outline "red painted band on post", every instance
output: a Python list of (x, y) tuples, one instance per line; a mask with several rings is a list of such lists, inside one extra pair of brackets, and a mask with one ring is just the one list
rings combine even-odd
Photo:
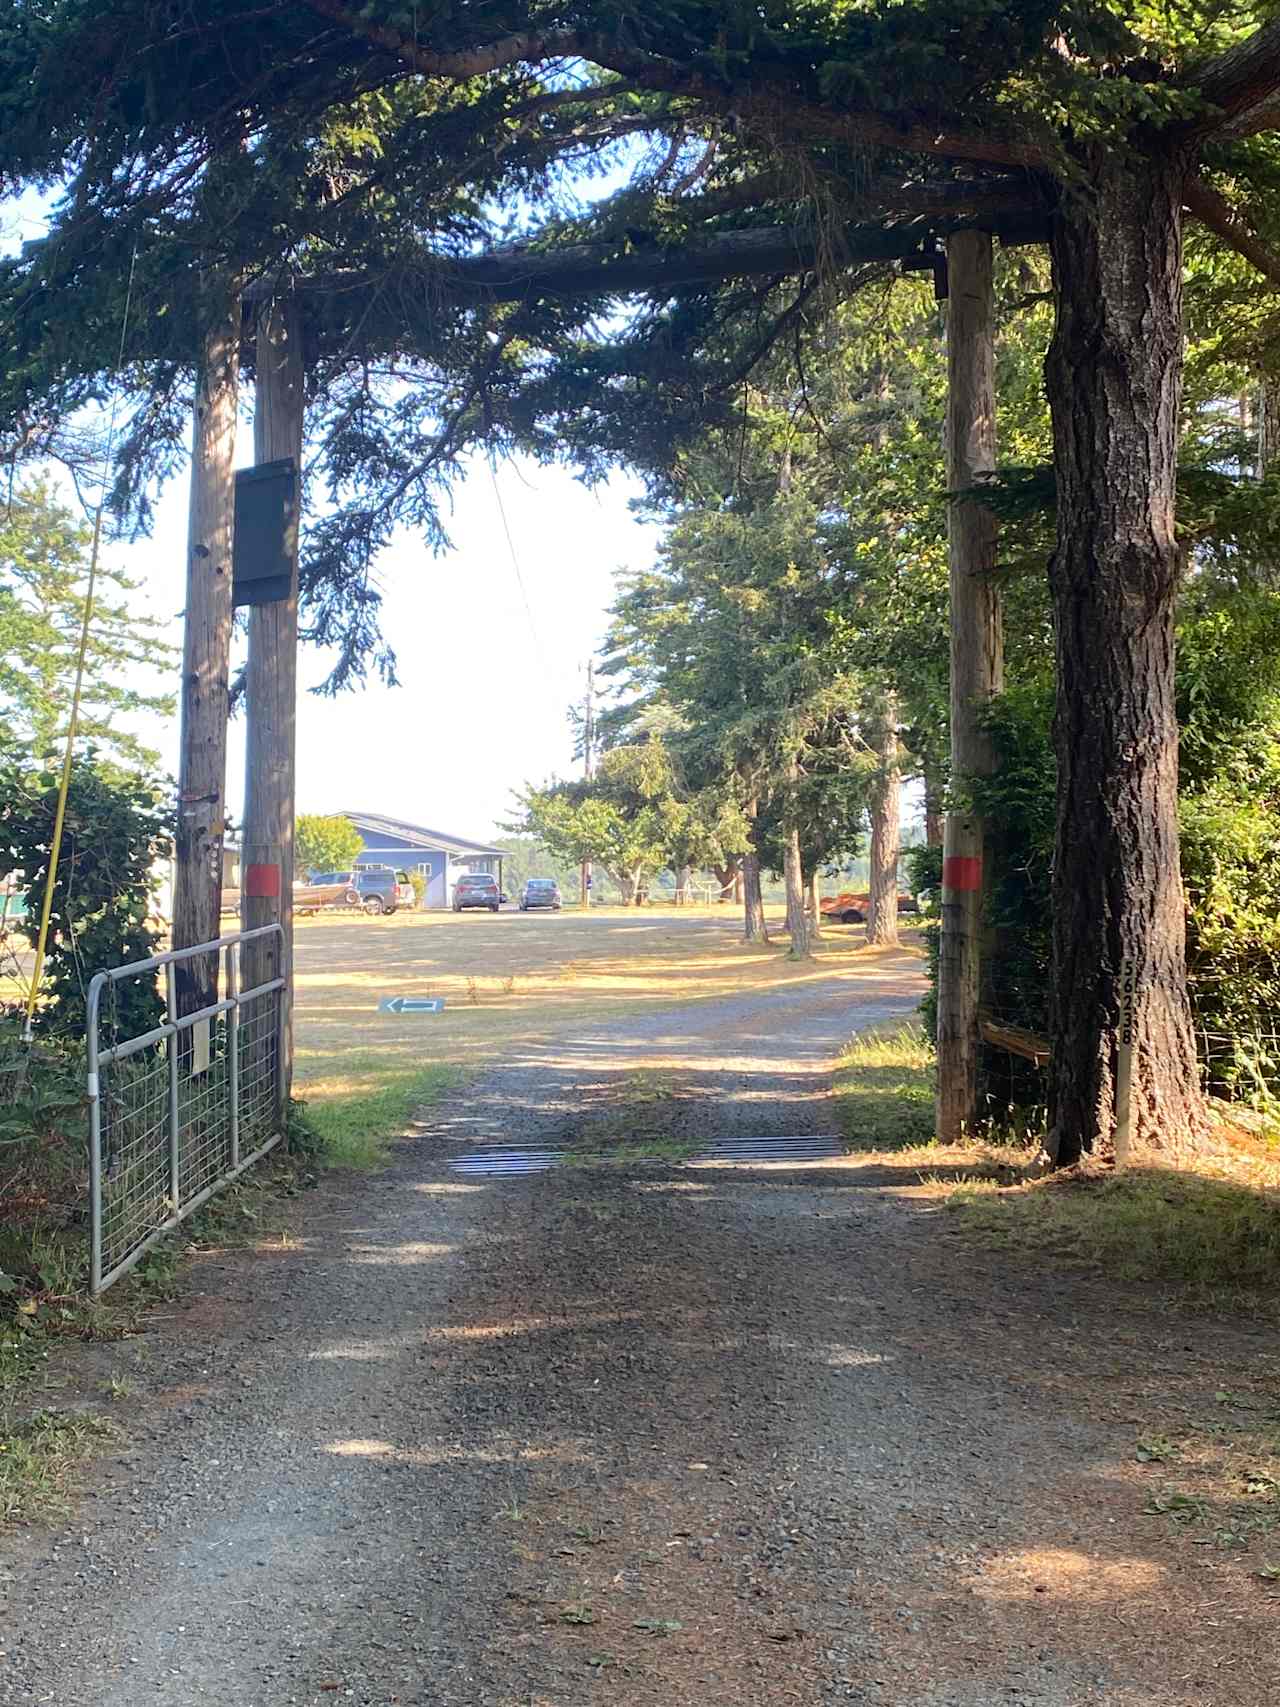
[(972, 892), (980, 890), (982, 885), (982, 862), (980, 858), (974, 857), (950, 856), (943, 861), (943, 888), (959, 892)]
[(244, 894), (249, 897), (258, 898), (278, 897), (281, 892), (281, 870), (279, 864), (251, 864), (246, 867), (244, 883)]

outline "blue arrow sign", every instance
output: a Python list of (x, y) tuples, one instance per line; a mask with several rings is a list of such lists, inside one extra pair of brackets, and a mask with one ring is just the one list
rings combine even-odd
[(438, 1013), (444, 1010), (445, 1000), (441, 998), (395, 996), (382, 998), (379, 1003), (379, 1011), (398, 1015), (406, 1013)]

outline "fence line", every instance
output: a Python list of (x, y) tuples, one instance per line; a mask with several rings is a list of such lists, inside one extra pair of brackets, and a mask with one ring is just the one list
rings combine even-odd
[[(278, 922), (98, 973), (89, 986), (87, 1028), (88, 1095), (90, 1116), (91, 1290), (95, 1297), (130, 1270), (153, 1243), (279, 1144), (283, 1130), (280, 1034), (282, 977), (242, 990), (239, 985), (241, 945), (283, 931)], [(187, 1016), (178, 1013), (175, 969), (186, 962), (211, 955), (223, 957), (224, 996)], [(130, 981), (145, 980), (153, 987), (156, 973), (164, 974), (164, 1021), (137, 1035), (120, 1036), (119, 994)], [(104, 1005), (112, 1039), (103, 1046)]]

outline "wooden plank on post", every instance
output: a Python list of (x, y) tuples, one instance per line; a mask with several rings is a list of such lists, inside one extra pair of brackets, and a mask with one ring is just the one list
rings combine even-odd
[[(245, 989), (279, 975), (286, 980), (281, 999), (279, 1097), (278, 1118), (283, 1119), (292, 1084), (293, 901), (298, 615), (298, 501), (286, 545), (289, 574), (289, 596), (251, 607), (245, 689), (246, 749), (243, 922), (246, 929), (278, 922), (283, 926), (283, 939), (245, 946), (241, 982)], [(256, 465), (290, 459), (301, 470), (304, 409), (304, 372), (300, 317), (288, 297), (260, 311), (257, 330), (254, 444)]]
[[(201, 298), (206, 327), (194, 406), (182, 680), (177, 826), (174, 857), (173, 946), (179, 949), (218, 938), (220, 927), (230, 655), (232, 632), (232, 570), (234, 523), (234, 462), (237, 417), (240, 304), (237, 283), (221, 271), (202, 282)], [(176, 1002), (180, 1014), (192, 1013), (215, 1000), (218, 974), (217, 955), (179, 963), (175, 970)]]
[[(945, 821), (941, 928), (938, 983), (938, 1138), (953, 1143), (975, 1124), (978, 1112), (978, 1063), (985, 848), (983, 825), (976, 812), (953, 805)], [(979, 501), (967, 499), (949, 504), (951, 672), (951, 758), (953, 787), (961, 799), (970, 777), (989, 775), (995, 768), (994, 750), (982, 723), (982, 711), (1003, 686), (1003, 643), (1000, 596), (993, 574), (996, 563), (996, 525), (992, 511)], [(947, 315), (948, 395), (946, 440), (948, 485), (952, 492), (966, 490), (994, 471), (996, 449), (992, 264), (992, 240), (988, 233), (969, 231), (950, 236), (947, 247), (950, 287)]]

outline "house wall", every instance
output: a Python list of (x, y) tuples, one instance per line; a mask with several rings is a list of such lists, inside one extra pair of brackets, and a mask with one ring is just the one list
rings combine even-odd
[(500, 860), (498, 856), (448, 854), (442, 849), (424, 847), (388, 833), (379, 833), (375, 842), (366, 841), (352, 863), (357, 867), (389, 866), (398, 869), (422, 871), (426, 880), (423, 906), (427, 908), (448, 908), (452, 903), (453, 879), (465, 871), (488, 872), (500, 878)]
[(366, 843), (354, 860), (355, 868), (388, 866), (398, 870), (421, 871), (426, 880), (423, 905), (427, 908), (444, 906), (444, 872), (445, 856), (442, 850), (424, 848), (410, 844), (406, 839), (384, 836), (374, 845)]

